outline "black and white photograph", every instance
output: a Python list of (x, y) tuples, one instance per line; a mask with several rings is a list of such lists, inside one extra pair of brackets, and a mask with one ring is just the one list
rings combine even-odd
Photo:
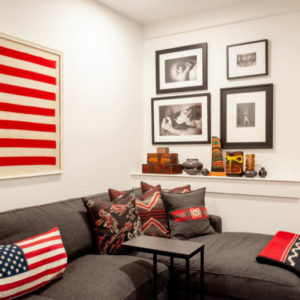
[(239, 54), (237, 56), (237, 68), (244, 68), (256, 66), (256, 52), (251, 52), (253, 53)]
[(202, 104), (198, 104), (188, 103), (189, 104), (175, 105), (167, 105), (159, 107), (160, 133), (161, 136), (169, 136), (173, 135), (177, 136), (184, 135), (202, 135)]
[(165, 61), (165, 82), (167, 83), (178, 82), (186, 81), (195, 80), (197, 79), (197, 56), (192, 56), (188, 57), (184, 57), (172, 59), (169, 59)]
[(255, 125), (255, 102), (251, 103), (238, 103), (237, 106), (237, 119), (236, 117), (237, 123), (237, 127), (254, 127)]
[(191, 45), (187, 46), (162, 50), (156, 51), (156, 89), (157, 93), (166, 93), (184, 91), (189, 91), (207, 89), (207, 46), (206, 42), (201, 44)]
[(268, 40), (262, 40), (256, 41), (237, 44), (227, 46), (227, 79), (243, 78), (250, 77), (266, 75), (268, 74)]
[(210, 94), (199, 94), (197, 95), (192, 95), (171, 97), (157, 98), (152, 98), (152, 129), (153, 137), (152, 135), (153, 144), (164, 144), (187, 143), (210, 143)]
[(273, 84), (266, 84), (264, 85), (259, 85), (221, 89), (221, 118), (220, 122), (221, 126), (221, 137), (222, 147), (225, 149), (248, 149), (271, 148), (273, 147)]

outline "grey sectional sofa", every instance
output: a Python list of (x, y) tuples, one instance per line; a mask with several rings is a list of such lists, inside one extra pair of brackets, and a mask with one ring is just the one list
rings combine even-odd
[[(35, 292), (23, 297), (25, 299), (47, 300), (51, 299), (122, 300), (136, 299), (144, 300), (152, 298), (152, 257), (146, 254), (138, 253), (128, 253), (128, 255), (97, 255), (93, 243), (93, 237), (88, 220), (87, 213), (81, 198), (77, 198), (50, 204), (6, 212), (0, 214), (0, 244), (12, 243), (49, 230), (56, 226), (59, 227), (68, 256), (68, 267), (62, 278)], [(263, 300), (274, 299), (296, 300), (300, 298), (300, 278), (290, 271), (273, 266), (258, 264), (255, 259), (258, 253), (262, 250), (272, 237), (267, 235), (248, 233), (228, 232), (222, 233), (221, 218), (216, 216), (211, 216), (210, 221), (217, 233), (193, 238), (192, 240), (201, 242), (205, 244), (205, 299), (259, 299)], [(158, 283), (161, 299), (166, 298), (165, 288), (168, 284), (168, 269), (169, 259), (165, 257), (159, 257), (158, 272)], [(175, 259), (176, 283), (175, 294), (178, 299), (185, 299), (180, 290), (185, 284), (184, 261)], [(190, 262), (191, 274), (192, 299), (199, 299), (199, 294), (196, 290), (199, 285), (199, 257), (195, 256)], [(108, 193), (88, 196), (109, 201)], [(140, 190), (136, 190), (137, 195), (140, 196)]]

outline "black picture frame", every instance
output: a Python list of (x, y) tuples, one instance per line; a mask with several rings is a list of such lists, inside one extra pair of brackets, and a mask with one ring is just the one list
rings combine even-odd
[[(269, 40), (265, 39), (260, 40), (242, 43), (230, 45), (229, 44), (226, 48), (227, 66), (226, 64), (227, 72), (227, 79), (229, 80), (233, 79), (255, 77), (268, 75), (268, 41)], [(233, 53), (240, 50), (239, 54)], [(236, 66), (236, 68), (233, 67)]]
[[(210, 93), (203, 93), (199, 94), (193, 94), (177, 96), (151, 98), (151, 110), (152, 132), (152, 144), (155, 145), (178, 144), (211, 144), (211, 97)], [(174, 134), (165, 134), (167, 135), (160, 134), (162, 129), (162, 124), (161, 120), (167, 116), (165, 115), (160, 115), (160, 107), (168, 107), (168, 111), (172, 108), (182, 109), (185, 107), (190, 107), (191, 104), (199, 107), (199, 104), (201, 104), (201, 133), (195, 134), (178, 135)], [(193, 128), (196, 130), (197, 126)]]
[[(259, 85), (225, 88), (221, 89), (221, 118), (220, 123), (221, 141), (223, 149), (252, 149), (273, 148), (273, 84), (264, 84)], [(261, 140), (261, 133), (265, 136), (264, 140), (250, 141), (245, 141), (245, 135), (250, 132), (253, 136), (257, 132)], [(245, 109), (247, 109), (246, 114), (247, 114), (247, 124), (239, 124), (241, 121), (240, 115), (245, 115)], [(253, 103), (257, 103), (257, 111), (252, 112), (248, 110), (253, 107)], [(236, 116), (237, 117), (230, 122), (228, 122), (228, 113), (230, 112), (232, 116)], [(265, 106), (261, 101), (259, 98), (264, 98), (265, 102)], [(259, 112), (259, 107), (265, 107), (265, 115), (262, 108)], [(240, 113), (239, 108), (244, 109), (244, 112)], [(240, 95), (241, 102), (237, 99)], [(236, 95), (229, 99), (230, 95)], [(255, 97), (257, 98), (257, 101), (253, 101)], [(256, 117), (260, 115), (260, 119)], [(249, 102), (246, 98), (249, 97)], [(231, 133), (229, 128), (232, 128)], [(236, 110), (235, 108), (234, 104), (236, 104)], [(262, 93), (256, 93), (258, 92), (264, 92)], [(229, 105), (231, 105), (229, 110)]]
[[(203, 90), (207, 89), (207, 43), (200, 43), (191, 45), (161, 50), (156, 51), (156, 93), (158, 94), (178, 92), (194, 91), (199, 90)], [(176, 62), (178, 68), (178, 64), (186, 66), (187, 61), (183, 61), (186, 60), (190, 58), (194, 59), (193, 60), (194, 66), (187, 73), (193, 72), (194, 76), (197, 78), (192, 80), (173, 81), (173, 77), (169, 74), (173, 74), (169, 68), (168, 76), (165, 69), (168, 69), (168, 62), (170, 62), (170, 68), (174, 69), (171, 64), (173, 61), (173, 67)], [(165, 63), (162, 65), (161, 61)], [(185, 66), (185, 73), (187, 70)], [(188, 56), (189, 54), (194, 56)], [(168, 56), (171, 57), (168, 60)], [(165, 78), (164, 82), (162, 78)], [(176, 52), (178, 54), (176, 57)], [(200, 75), (198, 74), (200, 71)]]

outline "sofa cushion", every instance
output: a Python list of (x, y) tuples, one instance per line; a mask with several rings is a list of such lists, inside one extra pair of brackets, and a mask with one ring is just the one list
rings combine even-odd
[(186, 239), (203, 234), (214, 233), (214, 230), (210, 224), (209, 217), (206, 210), (205, 205), (205, 187), (200, 189), (186, 193), (181, 193), (161, 192), (163, 202), (167, 211), (170, 229), (172, 238)]
[(69, 261), (83, 254), (92, 252), (93, 244), (92, 235), (87, 216), (87, 212), (85, 207), (80, 198), (77, 198), (49, 204), (0, 213), (0, 244), (10, 244), (47, 231), (55, 227), (59, 228), (68, 257)]
[[(290, 271), (274, 266), (266, 265), (257, 263), (256, 258), (257, 254), (260, 253), (267, 243), (271, 240), (272, 236), (252, 233), (227, 232), (223, 233), (218, 233), (201, 236), (190, 239), (192, 241), (198, 241), (205, 244), (204, 258), (205, 264), (205, 292), (217, 295), (236, 299), (263, 300), (270, 299), (275, 300), (279, 299), (292, 300), (300, 299), (300, 278)], [(190, 260), (191, 278), (191, 285), (194, 287), (199, 287), (200, 275), (199, 277), (200, 260), (199, 253)], [(185, 264), (184, 260), (176, 259), (174, 261), (179, 285), (184, 284), (185, 274)], [(169, 259), (160, 255), (157, 260), (169, 265)], [(139, 253), (138, 256), (143, 257), (149, 257), (145, 254)]]
[(31, 292), (47, 284), (51, 281), (61, 276), (67, 267), (67, 256), (62, 242), (60, 233), (57, 227), (49, 231), (12, 244), (0, 245), (0, 299), (12, 299)]
[(136, 200), (136, 204), (141, 218), (142, 226), (142, 230), (145, 235), (157, 236), (158, 237), (169, 238), (169, 232), (170, 232), (168, 223), (167, 214), (163, 203), (161, 197), (161, 191), (160, 187), (156, 187), (150, 189), (143, 194), (141, 198)]
[[(74, 299), (103, 300), (122, 300), (151, 299), (153, 286), (152, 259), (151, 261), (136, 257), (123, 255), (114, 256), (106, 255), (85, 255), (73, 261), (69, 264), (62, 280), (55, 281), (42, 291), (39, 295), (57, 299), (66, 299), (70, 300)], [(167, 283), (168, 279), (168, 270), (166, 266), (158, 263), (158, 291), (162, 290)]]
[(141, 223), (135, 200), (135, 193), (132, 191), (128, 191), (123, 194), (111, 202), (90, 199), (88, 200), (83, 200), (89, 212), (93, 229), (97, 233), (98, 247), (99, 253), (104, 254), (116, 254), (118, 253), (123, 242), (128, 240), (141, 234)]

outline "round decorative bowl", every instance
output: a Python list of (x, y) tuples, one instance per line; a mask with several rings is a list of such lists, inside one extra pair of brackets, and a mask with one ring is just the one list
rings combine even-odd
[(203, 168), (203, 164), (197, 159), (187, 159), (182, 165), (183, 169), (187, 174), (191, 175), (195, 175), (201, 172), (202, 168)]

